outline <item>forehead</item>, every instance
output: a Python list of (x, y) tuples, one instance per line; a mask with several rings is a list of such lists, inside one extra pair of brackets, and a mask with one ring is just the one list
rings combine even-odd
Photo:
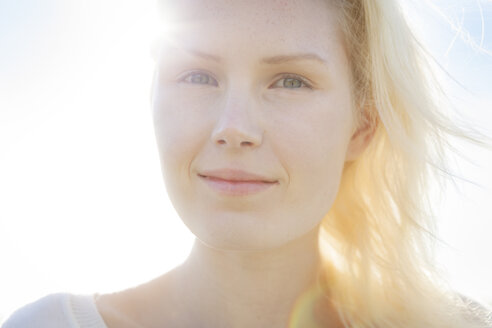
[(338, 27), (337, 16), (339, 12), (326, 0), (183, 0), (179, 1), (165, 0), (163, 4), (164, 16), (172, 25), (171, 38), (183, 45), (211, 47), (216, 46), (223, 48), (218, 51), (225, 51), (227, 47), (243, 46), (248, 53), (252, 52), (251, 45), (258, 50), (265, 50), (269, 48), (284, 47), (286, 51), (313, 50), (317, 52), (324, 52), (333, 47), (333, 43), (341, 41), (341, 34)]
[(330, 0), (248, 0), (182, 0), (178, 1), (172, 0), (161, 0), (164, 9), (172, 10), (175, 14), (179, 14), (180, 18), (186, 18), (195, 20), (211, 14), (212, 16), (223, 18), (227, 16), (237, 17), (246, 14), (252, 14), (257, 17), (278, 17), (293, 18), (297, 16), (310, 15), (322, 16), (322, 11), (332, 9), (330, 5)]

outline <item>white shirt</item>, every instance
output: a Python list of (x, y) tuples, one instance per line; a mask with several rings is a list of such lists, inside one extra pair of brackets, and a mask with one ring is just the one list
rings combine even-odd
[(48, 295), (32, 303), (26, 305), (14, 312), (4, 324), (0, 328), (108, 328), (99, 313), (95, 304), (95, 295), (76, 295), (65, 293), (57, 293)]

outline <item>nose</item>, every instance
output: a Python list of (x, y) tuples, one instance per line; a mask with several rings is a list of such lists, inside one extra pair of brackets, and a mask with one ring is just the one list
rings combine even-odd
[(263, 133), (254, 110), (250, 101), (243, 99), (243, 100), (231, 97), (228, 97), (223, 104), (218, 118), (216, 122), (211, 136), (214, 143), (219, 146), (227, 148), (245, 149), (246, 148), (254, 148), (258, 146), (262, 143)]

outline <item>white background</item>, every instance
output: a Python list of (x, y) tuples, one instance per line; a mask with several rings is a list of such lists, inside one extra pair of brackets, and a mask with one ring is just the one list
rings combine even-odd
[[(150, 45), (158, 29), (155, 1), (76, 0), (0, 0), (0, 321), (21, 305), (53, 292), (91, 293), (115, 291), (142, 283), (163, 273), (183, 261), (190, 249), (192, 238), (175, 213), (166, 196), (153, 134), (149, 97), (152, 68)], [(417, 10), (408, 11), (413, 23), (420, 31), (440, 64), (462, 83), (469, 92), (453, 83), (451, 98), (475, 127), (492, 133), (492, 60), (486, 50), (492, 49), (492, 27), (485, 17), (492, 17), (491, 1), (457, 1), (433, 1), (434, 9), (417, 5)], [(456, 289), (483, 302), (492, 302), (491, 210), (492, 206), (492, 154), (476, 147), (460, 146), (472, 162), (458, 161), (454, 171), (482, 186), (459, 182), (447, 191), (442, 204), (436, 203), (441, 224), (440, 237), (451, 246), (440, 249), (438, 259)]]

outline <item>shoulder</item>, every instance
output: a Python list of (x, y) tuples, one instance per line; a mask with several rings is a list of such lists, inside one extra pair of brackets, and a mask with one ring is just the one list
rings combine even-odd
[(189, 314), (182, 312), (181, 304), (175, 294), (179, 292), (169, 287), (173, 284), (169, 273), (166, 274), (146, 283), (130, 288), (113, 293), (97, 295), (95, 302), (99, 312), (106, 323), (108, 327), (128, 328), (145, 327), (183, 327), (183, 318), (187, 319)]
[(69, 294), (59, 293), (57, 294), (51, 294), (26, 305), (15, 311), (10, 317), (2, 326), (2, 328), (38, 327), (40, 328), (49, 327), (72, 327), (67, 317), (66, 305), (68, 304)]
[(66, 328), (75, 327), (106, 328), (94, 305), (93, 296), (85, 295), (74, 295), (66, 293), (58, 293), (45, 296), (16, 310), (0, 328), (20, 328), (24, 327), (41, 328)]

